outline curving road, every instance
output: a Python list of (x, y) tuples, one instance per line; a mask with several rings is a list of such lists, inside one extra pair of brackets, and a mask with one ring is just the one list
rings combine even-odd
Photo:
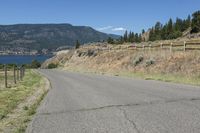
[(27, 129), (27, 133), (200, 133), (200, 87), (195, 87), (187, 85), (184, 85), (154, 81), (149, 81), (116, 77), (108, 76), (100, 76), (94, 75), (65, 72), (58, 70), (41, 70), (39, 71), (51, 80), (52, 88), (47, 95), (42, 104), (38, 109), (37, 113)]

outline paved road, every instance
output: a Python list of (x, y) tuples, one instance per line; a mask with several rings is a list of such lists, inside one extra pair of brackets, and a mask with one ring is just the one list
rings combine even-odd
[(40, 70), (44, 75), (50, 79), (52, 87), (42, 104), (39, 108), (37, 113), (27, 130), (28, 133), (200, 133), (200, 88), (191, 86), (160, 82), (156, 81), (148, 81), (133, 79), (105, 76), (90, 75), (59, 71), (57, 70)]

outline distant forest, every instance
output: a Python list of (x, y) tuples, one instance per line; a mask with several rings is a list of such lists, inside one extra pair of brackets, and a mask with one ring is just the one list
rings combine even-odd
[(196, 33), (200, 32), (200, 11), (197, 11), (193, 13), (191, 18), (191, 15), (190, 15), (185, 19), (177, 18), (176, 21), (174, 21), (170, 18), (168, 22), (164, 24), (160, 24), (162, 23), (158, 21), (154, 26), (147, 31), (149, 35), (149, 40), (145, 40), (142, 36), (145, 34), (145, 30), (143, 28), (142, 33), (135, 33), (131, 31), (130, 32), (126, 31), (122, 37), (121, 35), (121, 38), (117, 40), (111, 39), (113, 38), (108, 38), (108, 43), (119, 43), (121, 44), (125, 42), (138, 42), (147, 41), (166, 40), (175, 39), (182, 36), (184, 31), (188, 30), (191, 28), (190, 32), (192, 33)]

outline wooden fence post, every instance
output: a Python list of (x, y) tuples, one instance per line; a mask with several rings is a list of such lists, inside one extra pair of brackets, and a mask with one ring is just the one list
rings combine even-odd
[(172, 52), (173, 44), (171, 41), (170, 48), (170, 52)]
[(24, 68), (23, 74), (25, 77), (25, 66)]
[(145, 45), (143, 45), (143, 52), (145, 49)]
[(22, 67), (20, 67), (20, 79), (22, 82)]
[(184, 41), (184, 51), (186, 51), (186, 41)]
[(149, 50), (151, 50), (151, 45), (149, 45)]
[(159, 44), (162, 46), (160, 46), (162, 51), (163, 47), (163, 43)]
[(8, 86), (7, 81), (7, 67), (8, 66), (4, 65), (4, 69), (5, 77), (4, 76), (5, 82), (5, 88), (9, 87)]
[(13, 74), (14, 78), (13, 76), (14, 80), (14, 84), (16, 84), (16, 69), (14, 65), (13, 70)]
[(17, 79), (19, 82), (19, 68), (17, 66)]

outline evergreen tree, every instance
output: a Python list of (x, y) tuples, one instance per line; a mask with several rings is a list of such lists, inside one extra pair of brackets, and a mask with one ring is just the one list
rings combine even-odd
[(146, 33), (145, 32), (144, 28), (142, 31), (142, 34)]
[(136, 33), (134, 39), (135, 37), (135, 42), (139, 42), (139, 37), (138, 33)]
[(154, 28), (151, 28), (149, 34), (149, 41), (155, 41), (154, 34)]
[(132, 43), (135, 42), (135, 33), (133, 31), (131, 37), (132, 37), (131, 41)]
[(198, 12), (193, 13), (192, 18), (193, 16), (192, 20), (192, 24), (191, 25), (192, 31), (190, 32), (195, 33), (200, 32), (200, 11), (196, 11)]
[(189, 14), (188, 17), (186, 21), (186, 24), (187, 28), (191, 27), (191, 16)]
[(128, 35), (128, 42), (132, 42), (132, 32), (130, 31)]
[(113, 38), (109, 37), (107, 40), (108, 43), (110, 44), (114, 44), (114, 42)]
[(177, 18), (175, 24), (175, 31), (183, 31), (183, 20), (179, 18)]
[(139, 34), (138, 42), (142, 42), (142, 34)]
[(125, 31), (124, 37), (124, 41), (127, 42), (128, 42), (128, 31)]
[(78, 40), (77, 40), (75, 45), (75, 49), (78, 49), (80, 46), (80, 44)]
[(167, 30), (168, 34), (171, 34), (173, 31), (173, 22), (171, 18), (170, 19), (168, 22), (167, 26)]
[(124, 39), (121, 35), (119, 42), (121, 44), (125, 43), (124, 42)]
[(154, 32), (155, 36), (154, 34), (154, 40), (161, 40), (161, 36), (162, 24), (159, 22), (157, 22), (155, 26), (155, 30)]

